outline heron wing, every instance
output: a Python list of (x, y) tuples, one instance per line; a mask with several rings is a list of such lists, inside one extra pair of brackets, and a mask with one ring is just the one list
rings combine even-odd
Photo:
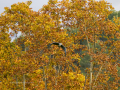
[(49, 48), (50, 48), (52, 44), (57, 45), (59, 45), (59, 43), (55, 42), (52, 43), (47, 45), (48, 47)]
[(51, 44), (58, 45), (60, 44), (56, 42), (54, 42)]
[(64, 51), (65, 53), (65, 57), (66, 55), (66, 46), (65, 48), (62, 44), (61, 47)]

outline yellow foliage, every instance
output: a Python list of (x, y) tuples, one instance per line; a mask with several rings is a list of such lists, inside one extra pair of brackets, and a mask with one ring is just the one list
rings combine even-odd
[[(14, 89), (18, 89), (22, 90), (23, 89), (22, 85), (10, 85), (10, 82), (23, 82), (23, 76), (25, 75), (25, 81), (31, 84), (25, 83), (26, 89), (33, 90), (34, 88), (38, 90), (44, 90), (46, 85), (48, 90), (57, 89), (62, 90), (60, 89), (69, 90), (83, 90), (83, 86), (85, 90), (89, 90), (89, 82), (91, 78), (89, 73), (96, 72), (92, 76), (93, 80), (97, 81), (90, 87), (98, 86), (100, 87), (94, 88), (92, 90), (97, 90), (108, 89), (107, 84), (109, 81), (109, 75), (113, 75), (116, 81), (109, 83), (109, 87), (111, 87), (111, 90), (116, 90), (118, 79), (117, 72), (115, 65), (117, 65), (117, 59), (112, 57), (112, 55), (107, 55), (113, 51), (116, 52), (115, 55), (119, 54), (118, 50), (120, 49), (119, 41), (112, 40), (116, 36), (118, 40), (120, 35), (119, 30), (119, 19), (114, 18), (115, 25), (112, 21), (104, 19), (111, 13), (110, 9), (114, 8), (104, 0), (100, 1), (90, 0), (63, 0), (59, 3), (58, 0), (49, 0), (48, 5), (44, 5), (38, 12), (31, 10), (30, 6), (32, 2), (30, 1), (15, 4), (11, 5), (11, 8), (5, 7), (5, 11), (1, 14), (0, 19), (0, 73), (2, 73), (0, 76), (0, 81), (4, 84), (0, 84), (0, 89), (3, 90)], [(88, 75), (87, 73), (86, 86), (85, 86), (85, 76), (80, 73), (81, 71), (79, 67), (74, 65), (72, 61), (77, 59), (80, 64), (81, 59), (80, 58), (80, 53), (75, 53), (75, 50), (78, 50), (81, 49), (87, 53), (90, 57), (89, 61), (95, 63), (96, 61), (98, 66), (105, 66), (100, 70), (107, 70), (106, 74), (101, 74), (99, 67), (93, 68), (91, 65), (90, 69), (92, 69), (91, 72), (87, 69)], [(10, 42), (9, 34), (7, 32), (11, 29), (16, 35), (20, 31), (26, 37), (22, 38), (18, 38), (16, 42)], [(66, 56), (63, 56), (64, 52), (62, 48), (57, 47), (57, 45), (52, 45), (50, 50), (47, 45), (53, 42), (59, 42), (63, 44), (67, 48), (66, 52)], [(104, 38), (110, 39), (104, 42), (98, 41), (104, 30)], [(80, 40), (84, 39), (86, 42), (87, 49), (82, 45), (80, 45)], [(22, 52), (21, 49), (24, 50), (27, 46), (30, 49)], [(110, 47), (106, 47), (108, 43), (112, 44)], [(98, 47), (102, 48), (102, 50), (96, 51)], [(90, 45), (95, 47), (91, 49)], [(106, 49), (108, 52), (104, 53)], [(108, 62), (109, 66), (105, 63)], [(75, 68), (75, 71), (71, 68)], [(113, 50), (111, 49), (116, 48)]]
[(42, 72), (39, 68), (37, 71), (36, 69), (36, 73), (39, 74)]

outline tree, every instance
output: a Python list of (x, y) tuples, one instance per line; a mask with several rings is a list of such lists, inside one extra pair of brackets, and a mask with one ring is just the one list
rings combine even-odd
[[(119, 31), (119, 24), (114, 24), (118, 21), (114, 18), (115, 23), (111, 22), (110, 20), (105, 20), (111, 12), (112, 6), (108, 3), (104, 1), (99, 1), (87, 0), (89, 1), (81, 0), (64, 0), (60, 2), (56, 0), (49, 0), (48, 4), (43, 6), (38, 12), (33, 11), (29, 6), (31, 2), (24, 3), (24, 2), (11, 5), (11, 8), (5, 7), (5, 13), (1, 14), (0, 23), (1, 30), (4, 29), (8, 31), (9, 29), (14, 30), (15, 34), (20, 30), (24, 36), (23, 40), (25, 47), (22, 53), (20, 47), (20, 42), (17, 43), (13, 42), (13, 43), (17, 49), (15, 49), (16, 54), (7, 56), (11, 56), (16, 57), (13, 61), (14, 63), (11, 69), (7, 68), (3, 72), (12, 72), (13, 74), (5, 79), (1, 79), (1, 81), (6, 83), (5, 85), (1, 84), (1, 89), (9, 89), (7, 88), (14, 89), (12, 88), (19, 89), (42, 89), (42, 90), (46, 89), (50, 90), (57, 89), (84, 90), (100, 90), (102, 89), (117, 90), (118, 88), (119, 77), (117, 73), (117, 67), (119, 67), (119, 61), (118, 63), (120, 44), (119, 46), (120, 41), (113, 41), (114, 35), (118, 40), (120, 37), (120, 33), (115, 31)], [(90, 68), (86, 68), (87, 73), (85, 76), (81, 74), (81, 71), (78, 66), (73, 64), (74, 61), (80, 62), (81, 60), (80, 58), (85, 56), (89, 55), (87, 62), (89, 61)], [(56, 46), (51, 46), (52, 49), (47, 49), (47, 45), (53, 42), (61, 42), (67, 49), (66, 54), (66, 58), (63, 53), (64, 51)], [(104, 30), (106, 38), (107, 37), (106, 41), (102, 42), (99, 38)], [(74, 50), (78, 50), (82, 48), (83, 54), (75, 53)], [(86, 41), (86, 45), (80, 45), (80, 40)], [(23, 76), (23, 87), (17, 83), (20, 81), (22, 81)], [(1, 68), (6, 63), (2, 59), (2, 63)], [(10, 85), (10, 81), (12, 83), (16, 81), (17, 85), (14, 84)], [(113, 53), (115, 53), (116, 57), (113, 57)], [(113, 78), (111, 83), (110, 76)], [(7, 63), (10, 65), (13, 63), (9, 62)], [(77, 26), (77, 33), (72, 33), (76, 31)], [(110, 43), (109, 47), (105, 46)], [(27, 46), (30, 48), (26, 51)], [(53, 58), (49, 57), (49, 56), (53, 55)], [(32, 82), (30, 84), (25, 82)], [(7, 54), (5, 51), (3, 53)], [(58, 66), (58, 69), (55, 67)], [(9, 79), (9, 82), (6, 80)], [(97, 65), (94, 67), (93, 65)], [(16, 78), (12, 78), (16, 76)]]

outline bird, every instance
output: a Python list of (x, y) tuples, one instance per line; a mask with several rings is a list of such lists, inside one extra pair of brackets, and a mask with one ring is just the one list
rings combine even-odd
[(54, 42), (50, 44), (48, 44), (48, 47), (49, 49), (52, 44), (55, 45), (57, 45), (63, 49), (65, 53), (65, 57), (66, 55), (66, 48), (63, 44), (62, 46), (62, 43)]

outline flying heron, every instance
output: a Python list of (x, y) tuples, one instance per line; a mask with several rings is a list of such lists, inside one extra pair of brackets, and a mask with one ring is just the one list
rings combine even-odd
[(66, 47), (61, 44), (63, 43), (54, 42), (48, 45), (48, 47), (49, 49), (52, 44), (55, 45), (57, 45), (63, 49), (65, 53), (65, 57), (66, 55)]

